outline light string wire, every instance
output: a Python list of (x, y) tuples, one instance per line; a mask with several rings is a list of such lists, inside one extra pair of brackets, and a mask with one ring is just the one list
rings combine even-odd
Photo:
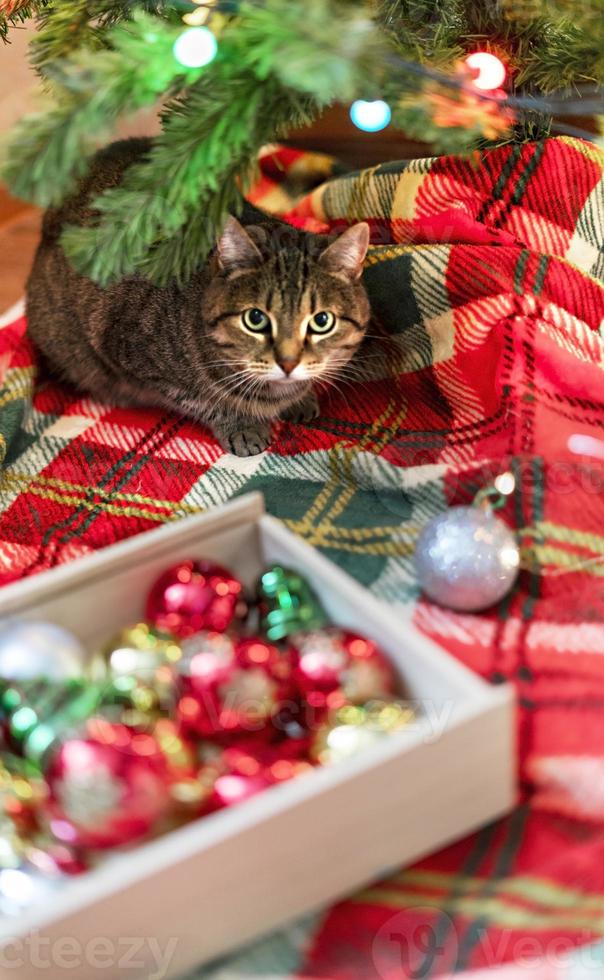
[[(385, 64), (397, 71), (432, 81), (442, 86), (471, 95), (479, 101), (495, 104), (499, 107), (519, 110), (525, 117), (534, 114), (552, 116), (551, 127), (555, 131), (593, 142), (598, 140), (597, 134), (556, 119), (557, 115), (604, 115), (604, 87), (594, 82), (542, 96), (491, 92), (479, 89), (466, 79), (408, 60), (394, 53), (389, 53), (384, 60)], [(174, 5), (180, 9), (191, 11), (204, 7), (210, 12), (234, 13), (232, 0), (209, 0), (199, 3), (188, 0), (174, 0)], [(255, 6), (263, 6), (262, 0), (247, 0)]]

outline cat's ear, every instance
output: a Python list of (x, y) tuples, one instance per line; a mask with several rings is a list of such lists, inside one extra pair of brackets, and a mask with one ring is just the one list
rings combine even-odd
[(356, 280), (361, 276), (370, 238), (369, 226), (365, 221), (352, 226), (345, 231), (331, 244), (324, 250), (319, 259), (320, 264), (333, 275), (351, 280)]
[(228, 219), (224, 229), (217, 243), (217, 254), (219, 266), (228, 273), (238, 273), (257, 267), (262, 261), (261, 253), (245, 229), (232, 215)]

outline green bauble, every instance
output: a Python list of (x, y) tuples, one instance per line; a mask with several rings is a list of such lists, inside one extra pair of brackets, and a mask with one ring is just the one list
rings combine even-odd
[(306, 580), (297, 572), (279, 565), (275, 565), (266, 570), (261, 576), (258, 586), (262, 628), (268, 639), (274, 642), (285, 638), (294, 633), (321, 628), (329, 622), (318, 598)]
[(88, 681), (84, 679), (75, 679), (59, 683), (50, 683), (44, 680), (24, 682), (17, 684), (3, 682), (0, 686), (0, 720), (3, 724), (10, 744), (14, 751), (40, 766), (48, 752), (57, 742), (63, 733), (77, 727), (96, 712), (107, 694), (107, 684)]

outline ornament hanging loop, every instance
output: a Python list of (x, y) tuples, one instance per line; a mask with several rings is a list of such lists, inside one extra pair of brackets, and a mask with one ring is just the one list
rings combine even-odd
[(480, 507), (491, 511), (495, 511), (501, 509), (505, 505), (507, 498), (515, 491), (516, 485), (515, 475), (510, 471), (506, 471), (496, 477), (492, 484), (478, 491), (473, 501), (473, 506)]
[(501, 600), (513, 586), (519, 572), (520, 556), (516, 535), (494, 511), (501, 508), (510, 494), (514, 492), (516, 482), (513, 473), (506, 472), (499, 475), (492, 484), (477, 492), (472, 505), (454, 506), (433, 518), (424, 528), (418, 539), (414, 556), (414, 563), (418, 582), (423, 591), (431, 600), (449, 608), (464, 612), (475, 612), (488, 608)]

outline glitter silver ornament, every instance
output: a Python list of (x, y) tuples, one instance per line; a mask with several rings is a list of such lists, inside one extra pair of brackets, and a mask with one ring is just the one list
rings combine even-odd
[(25, 863), (17, 867), (1, 868), (0, 873), (0, 917), (22, 917), (23, 913), (30, 908), (52, 901), (54, 894), (60, 886), (60, 876), (53, 878), (40, 873), (34, 868)]
[(472, 506), (458, 506), (451, 508), (430, 521), (419, 537), (414, 558), (419, 584), (428, 597), (441, 605), (460, 611), (472, 612), (482, 610), (497, 603), (509, 592), (518, 575), (520, 558), (516, 537), (505, 523), (494, 514), (490, 507)]
[(75, 636), (63, 628), (48, 622), (8, 620), (0, 625), (0, 680), (20, 681), (43, 677), (55, 681), (60, 681), (70, 678), (81, 677), (84, 672), (88, 654)]

